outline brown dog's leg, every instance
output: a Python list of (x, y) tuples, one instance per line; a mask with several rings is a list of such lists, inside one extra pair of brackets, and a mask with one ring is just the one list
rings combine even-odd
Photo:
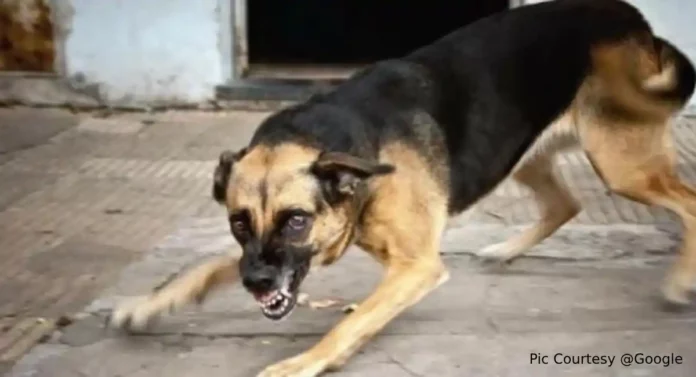
[(569, 192), (553, 171), (551, 156), (540, 156), (527, 162), (515, 171), (513, 178), (519, 183), (531, 190), (540, 209), (542, 217), (536, 224), (510, 239), (504, 242), (488, 246), (479, 251), (477, 255), (483, 258), (505, 261), (509, 261), (523, 254), (552, 234), (559, 228), (574, 217), (580, 210), (580, 205)]
[(696, 191), (681, 181), (673, 165), (674, 155), (671, 142), (668, 138), (668, 123), (660, 124), (622, 124), (597, 122), (583, 129), (583, 144), (592, 163), (600, 176), (613, 191), (628, 198), (645, 204), (661, 206), (680, 216), (684, 231), (680, 254), (667, 277), (663, 289), (663, 295), (668, 302), (681, 305), (689, 303), (688, 293), (696, 279)]
[(696, 195), (693, 189), (682, 182), (663, 158), (636, 168), (635, 173), (624, 172), (623, 177), (617, 177), (610, 175), (607, 179), (610, 186), (616, 192), (634, 200), (648, 204), (661, 206), (670, 210), (680, 217), (683, 227), (683, 236), (682, 245), (678, 257), (666, 279), (663, 289), (663, 295), (668, 302), (680, 305), (689, 304), (689, 292), (696, 278)]
[(258, 377), (303, 376), (316, 376), (327, 370), (336, 369), (343, 365), (348, 358), (403, 310), (416, 303), (430, 291), (448, 279), (448, 275), (440, 262), (431, 260), (398, 261), (390, 265), (382, 282), (376, 290), (350, 314), (333, 329), (318, 343), (307, 352), (269, 367), (262, 372)]
[(238, 258), (230, 256), (224, 256), (215, 258), (194, 267), (188, 271), (183, 271), (169, 281), (156, 288), (152, 294), (134, 299), (121, 305), (114, 310), (108, 320), (108, 324), (113, 327), (136, 330), (144, 328), (153, 319), (165, 312), (170, 312), (180, 308), (191, 302), (201, 303), (210, 292), (225, 285), (237, 282), (239, 278)]

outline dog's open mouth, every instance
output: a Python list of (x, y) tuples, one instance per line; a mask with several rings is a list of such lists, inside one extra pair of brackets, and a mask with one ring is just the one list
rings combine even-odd
[(286, 278), (280, 289), (276, 289), (265, 293), (255, 293), (254, 296), (261, 308), (262, 313), (268, 318), (272, 320), (278, 320), (282, 319), (290, 314), (297, 303), (297, 294), (291, 290), (292, 277)]
[(288, 294), (284, 293), (279, 290), (274, 291), (261, 295), (256, 295), (255, 297), (261, 308), (263, 314), (268, 318), (274, 320), (279, 320), (287, 316), (293, 309), (296, 304), (296, 296), (292, 294)]

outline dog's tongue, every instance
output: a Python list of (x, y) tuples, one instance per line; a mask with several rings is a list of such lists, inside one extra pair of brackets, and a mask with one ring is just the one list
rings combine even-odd
[(275, 291), (270, 291), (272, 292), (267, 292), (263, 293), (255, 292), (253, 294), (254, 298), (258, 301), (265, 301), (269, 298), (273, 296), (275, 293)]

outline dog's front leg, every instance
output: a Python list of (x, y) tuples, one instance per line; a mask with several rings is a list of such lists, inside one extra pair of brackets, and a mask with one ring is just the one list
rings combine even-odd
[(342, 366), (348, 358), (403, 310), (418, 302), (430, 291), (447, 280), (449, 276), (438, 256), (436, 260), (413, 260), (392, 262), (387, 267), (386, 276), (374, 292), (349, 315), (345, 318), (316, 345), (304, 353), (266, 368), (258, 377), (311, 377), (316, 376), (327, 370), (333, 370)]
[(221, 287), (235, 283), (239, 280), (238, 258), (231, 256), (220, 256), (199, 264), (189, 270), (180, 272), (158, 287), (149, 295), (136, 298), (122, 304), (115, 308), (107, 320), (108, 326), (130, 330), (142, 330), (155, 318), (165, 312), (171, 312), (193, 302), (201, 303), (210, 292)]

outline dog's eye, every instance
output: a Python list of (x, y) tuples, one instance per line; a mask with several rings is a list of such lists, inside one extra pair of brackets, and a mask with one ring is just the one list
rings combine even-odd
[(278, 214), (278, 224), (281, 235), (292, 239), (296, 239), (305, 235), (307, 230), (311, 225), (313, 218), (312, 214), (302, 210), (291, 209), (282, 212)]
[(249, 217), (247, 212), (243, 211), (242, 212), (233, 214), (229, 218), (229, 222), (232, 233), (236, 235), (245, 235), (250, 232), (249, 223)]
[(303, 230), (306, 226), (308, 222), (308, 218), (307, 216), (299, 215), (294, 215), (290, 217), (289, 217), (286, 223), (286, 227), (294, 231), (299, 231)]
[(234, 233), (244, 233), (248, 230), (247, 229), (246, 223), (242, 220), (233, 220), (230, 224)]

